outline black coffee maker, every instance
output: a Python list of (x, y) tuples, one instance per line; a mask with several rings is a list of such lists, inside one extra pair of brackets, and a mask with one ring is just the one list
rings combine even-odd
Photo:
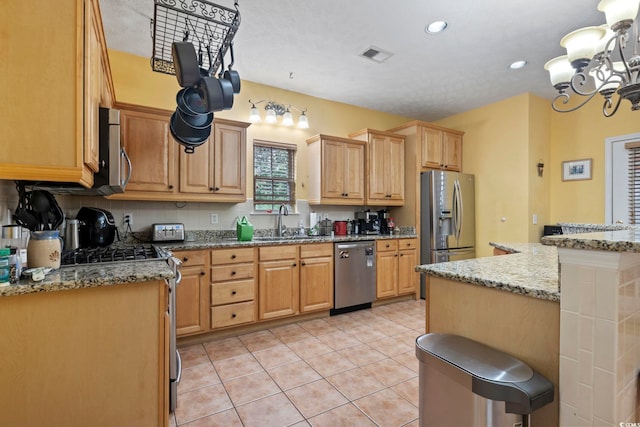
[(380, 234), (380, 223), (377, 212), (372, 212), (369, 210), (364, 211), (359, 211), (355, 213), (355, 217), (358, 224), (358, 234), (365, 235)]
[(389, 234), (390, 231), (388, 223), (389, 215), (388, 210), (384, 209), (377, 212), (380, 225), (380, 234)]

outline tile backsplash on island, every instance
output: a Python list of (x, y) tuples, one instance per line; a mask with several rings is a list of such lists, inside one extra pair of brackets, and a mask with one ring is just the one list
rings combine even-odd
[[(229, 203), (168, 202), (132, 201), (110, 200), (104, 197), (55, 195), (58, 202), (67, 218), (74, 218), (81, 207), (85, 206), (102, 208), (111, 212), (120, 231), (125, 231), (123, 220), (124, 213), (131, 213), (133, 217), (132, 231), (136, 232), (149, 230), (151, 225), (157, 223), (184, 223), (186, 230), (230, 230), (235, 229), (236, 218), (246, 216), (256, 229), (275, 229), (277, 212), (271, 214), (253, 213), (253, 200), (248, 198), (246, 202), (237, 204)], [(305, 228), (309, 228), (309, 212), (316, 212), (322, 216), (326, 215), (332, 220), (354, 219), (355, 212), (367, 208), (360, 206), (310, 206), (306, 200), (298, 200), (296, 212), (290, 212), (288, 216), (283, 217), (283, 223), (289, 228), (298, 228), (301, 222)], [(11, 224), (11, 216), (18, 203), (18, 195), (13, 181), (0, 180), (0, 221), (4, 224)], [(213, 225), (211, 219), (212, 213), (217, 215), (218, 223)], [(416, 224), (395, 224), (399, 226), (413, 226)], [(382, 209), (379, 207), (371, 207), (372, 211)]]

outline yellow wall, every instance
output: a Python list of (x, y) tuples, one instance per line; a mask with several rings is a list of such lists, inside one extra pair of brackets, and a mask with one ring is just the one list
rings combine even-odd
[[(249, 99), (255, 101), (267, 99), (301, 108), (307, 108), (310, 128), (306, 130), (262, 123), (252, 124), (247, 131), (248, 150), (247, 171), (253, 171), (252, 147), (252, 141), (256, 139), (290, 143), (298, 145), (297, 166), (297, 185), (296, 192), (298, 199), (307, 199), (307, 186), (308, 176), (306, 139), (319, 133), (345, 137), (350, 133), (366, 127), (383, 130), (400, 125), (412, 119), (330, 101), (243, 80), (240, 93), (235, 96), (233, 109), (216, 113), (216, 117), (247, 122), (250, 108)], [(109, 50), (109, 54), (117, 101), (127, 103), (150, 106), (172, 110), (176, 109), (175, 96), (179, 88), (175, 76), (158, 73), (151, 70), (148, 58), (136, 56), (119, 51)], [(247, 196), (252, 198), (253, 190), (252, 173), (248, 173)], [(294, 121), (299, 115), (294, 111)], [(265, 110), (261, 110), (263, 118)], [(264, 103), (257, 106), (263, 107)]]
[[(530, 95), (525, 94), (447, 118), (437, 122), (443, 126), (465, 131), (463, 146), (463, 171), (474, 174), (476, 179), (476, 244), (478, 257), (491, 255), (490, 241), (499, 241), (528, 242), (530, 237), (529, 233), (530, 213), (535, 207), (530, 207), (530, 179), (535, 173), (535, 165), (530, 158), (530, 116), (544, 116), (537, 102), (533, 101)], [(543, 132), (535, 131), (536, 155), (544, 156)], [(538, 210), (540, 215), (546, 217), (549, 205), (542, 203)], [(539, 187), (533, 186), (537, 195)]]
[[(582, 108), (572, 113), (563, 113), (551, 112), (551, 187), (550, 196), (551, 203), (550, 222), (561, 222), (605, 223), (605, 138), (640, 132), (640, 112), (631, 112), (629, 101), (623, 101), (618, 112), (613, 117), (607, 118), (602, 115), (602, 99), (598, 96)], [(593, 158), (591, 180), (563, 182), (561, 173), (562, 161)]]

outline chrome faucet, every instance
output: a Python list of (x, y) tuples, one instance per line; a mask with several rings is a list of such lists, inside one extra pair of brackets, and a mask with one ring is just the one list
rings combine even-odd
[(278, 213), (276, 231), (278, 237), (282, 237), (286, 231), (286, 227), (282, 223), (282, 216), (288, 216), (288, 211), (287, 207), (283, 204), (279, 207)]

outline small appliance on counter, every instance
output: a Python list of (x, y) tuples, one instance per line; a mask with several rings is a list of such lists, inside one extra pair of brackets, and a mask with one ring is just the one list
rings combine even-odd
[(343, 220), (338, 220), (333, 223), (334, 228), (333, 228), (335, 235), (339, 236), (343, 236), (347, 235), (347, 221)]
[(114, 242), (116, 233), (116, 225), (112, 214), (108, 211), (103, 209), (90, 207), (82, 207), (79, 211), (76, 217), (80, 222), (80, 246), (84, 248), (87, 247), (105, 247), (110, 245)]
[(376, 212), (372, 212), (369, 210), (361, 211), (355, 212), (355, 217), (358, 222), (358, 233), (362, 235), (371, 235), (380, 234), (380, 223), (379, 214)]
[(185, 240), (185, 233), (184, 224), (180, 223), (167, 223), (163, 224), (152, 224), (152, 242), (180, 242)]

